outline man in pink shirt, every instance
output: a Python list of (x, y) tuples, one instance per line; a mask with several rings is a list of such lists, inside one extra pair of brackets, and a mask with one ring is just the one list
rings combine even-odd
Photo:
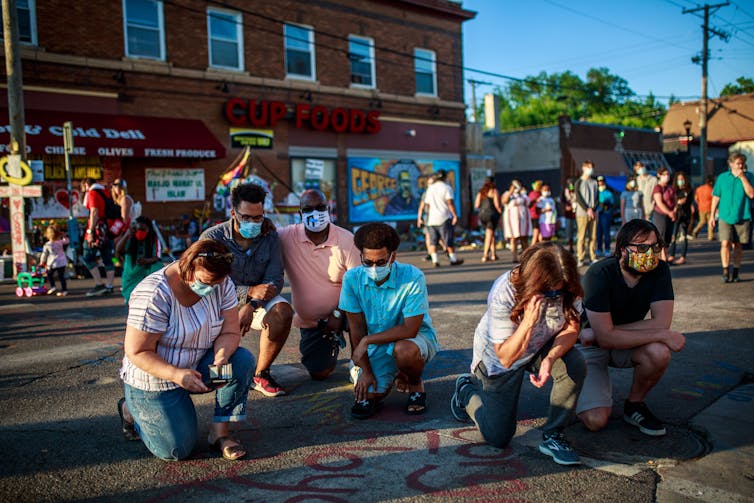
[(341, 333), (345, 328), (345, 315), (337, 309), (344, 272), (361, 264), (360, 254), (354, 245), (352, 232), (331, 224), (326, 196), (320, 190), (305, 190), (300, 197), (300, 211), (303, 222), (278, 229), (282, 250), (284, 268), (289, 281), (292, 295), (292, 304), (295, 311), (293, 324), (300, 329), (301, 337), (300, 344), (301, 360), (314, 380), (324, 380), (335, 368), (340, 347), (344, 347), (345, 341)]

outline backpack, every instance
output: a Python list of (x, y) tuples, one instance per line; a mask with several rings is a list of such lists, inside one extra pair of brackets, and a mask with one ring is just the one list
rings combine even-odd
[(110, 220), (121, 219), (121, 206), (116, 203), (104, 190), (100, 189), (93, 189), (104, 200), (105, 204), (105, 218)]

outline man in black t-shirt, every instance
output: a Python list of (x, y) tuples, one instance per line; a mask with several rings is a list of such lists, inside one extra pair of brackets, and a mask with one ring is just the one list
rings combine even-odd
[[(661, 378), (669, 364), (672, 352), (678, 352), (684, 347), (685, 338), (681, 333), (671, 330), (674, 300), (670, 269), (667, 263), (659, 260), (663, 244), (657, 228), (647, 220), (635, 219), (625, 224), (617, 234), (615, 255), (592, 265), (584, 275), (584, 310), (588, 323), (583, 323), (579, 346), (587, 364), (587, 375), (576, 409), (577, 415), (589, 430), (598, 431), (606, 425), (612, 411), (612, 389), (607, 366), (623, 368), (634, 367), (633, 383), (624, 407), (624, 420), (647, 435), (660, 436), (666, 433), (663, 423), (656, 418), (644, 403), (645, 397)], [(650, 318), (644, 318), (649, 311)]]

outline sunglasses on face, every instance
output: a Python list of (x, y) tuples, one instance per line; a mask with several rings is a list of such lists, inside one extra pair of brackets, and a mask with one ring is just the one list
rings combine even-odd
[(659, 242), (655, 242), (657, 243), (643, 244), (633, 243), (629, 243), (628, 246), (636, 247), (637, 251), (641, 253), (645, 253), (651, 248), (654, 253), (660, 253), (663, 247)]
[(392, 257), (392, 253), (386, 258), (375, 261), (364, 259), (362, 255), (361, 260), (362, 264), (366, 267), (372, 267), (376, 266), (379, 267), (383, 267), (387, 265)]
[(207, 258), (215, 260), (223, 260), (229, 263), (233, 262), (233, 253), (223, 253), (210, 251), (208, 252), (201, 252), (197, 253), (196, 258), (201, 257)]
[(319, 204), (321, 205), (313, 206), (306, 206), (301, 208), (301, 212), (304, 213), (310, 213), (316, 211), (322, 212), (327, 210), (328, 208), (326, 204)]

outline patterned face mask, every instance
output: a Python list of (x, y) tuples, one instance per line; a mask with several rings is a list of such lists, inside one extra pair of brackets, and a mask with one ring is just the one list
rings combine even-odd
[(641, 274), (649, 272), (655, 269), (659, 264), (659, 256), (654, 252), (652, 248), (649, 248), (646, 252), (642, 253), (638, 251), (633, 251), (626, 249), (628, 256), (626, 260), (626, 266), (636, 272)]

